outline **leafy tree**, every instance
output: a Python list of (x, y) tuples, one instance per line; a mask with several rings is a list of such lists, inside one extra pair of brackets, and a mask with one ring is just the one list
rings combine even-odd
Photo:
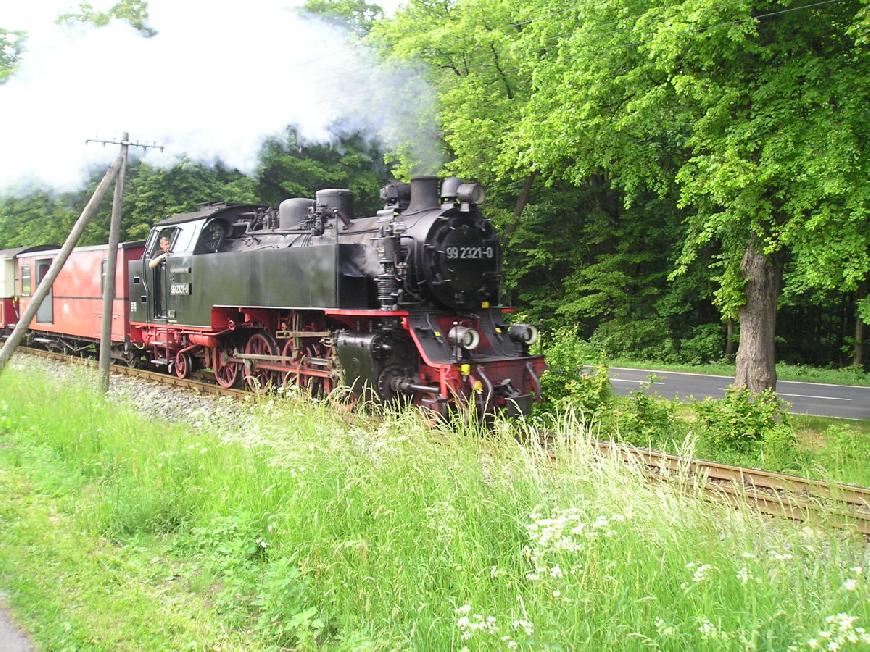
[(120, 0), (106, 11), (96, 11), (88, 1), (79, 2), (78, 11), (63, 14), (56, 19), (59, 24), (77, 22), (90, 23), (96, 26), (105, 26), (114, 19), (126, 21), (144, 36), (153, 36), (158, 32), (147, 24), (148, 15), (147, 0)]
[(4, 29), (0, 27), (0, 84), (4, 83), (14, 71), (16, 67), (23, 48), (25, 36), (24, 32)]
[[(130, 171), (125, 189), (124, 214), (122, 233), (125, 239), (137, 239), (145, 237), (154, 223), (172, 214), (196, 209), (200, 204), (208, 202), (255, 203), (259, 201), (254, 180), (238, 171), (220, 165), (208, 166), (187, 160), (183, 160), (168, 169), (158, 168), (142, 163), (134, 165)], [(104, 227), (101, 241), (105, 242), (108, 237), (108, 220), (97, 218), (96, 223)]]
[(311, 14), (320, 16), (328, 20), (352, 29), (359, 37), (369, 33), (377, 21), (383, 19), (384, 13), (382, 8), (378, 4), (369, 3), (364, 0), (307, 0), (304, 6), (304, 11)]
[(294, 129), (289, 127), (283, 139), (270, 139), (264, 145), (260, 154), (260, 163), (255, 175), (257, 196), (274, 206), (289, 197), (305, 197), (314, 198), (316, 191), (325, 188), (347, 188), (353, 191), (355, 200), (355, 210), (358, 215), (371, 215), (382, 206), (378, 192), (389, 176), (386, 168), (380, 161), (383, 155), (358, 136), (348, 137), (340, 140), (333, 145), (301, 145)]
[(513, 144), (516, 160), (537, 168), (545, 178), (564, 178), (579, 184), (596, 170), (606, 170), (631, 199), (649, 188), (665, 196), (676, 182), (682, 206), (692, 211), (678, 273), (713, 243), (719, 248), (725, 286), (717, 298), (726, 314), (739, 311), (741, 330), (737, 383), (758, 391), (775, 384), (774, 355), (775, 320), (784, 264), (789, 256), (805, 271), (802, 278), (814, 285), (823, 281), (809, 270), (839, 267), (838, 279), (854, 288), (868, 273), (868, 207), (866, 143), (867, 55), (861, 45), (866, 29), (860, 2), (844, 0), (785, 14), (782, 5), (748, 1), (688, 0), (683, 2), (592, 0), (575, 3), (555, 18), (548, 2), (524, 4), (531, 15), (522, 39), (527, 51), (542, 54), (532, 66), (535, 84)]

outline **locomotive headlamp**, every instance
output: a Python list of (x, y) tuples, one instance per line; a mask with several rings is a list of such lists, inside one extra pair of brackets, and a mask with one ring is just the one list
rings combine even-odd
[(532, 345), (537, 341), (539, 336), (538, 329), (532, 325), (524, 324), (514, 324), (509, 327), (508, 332), (510, 338), (515, 341), (528, 345)]
[(480, 337), (476, 330), (462, 326), (453, 326), (448, 334), (448, 341), (452, 344), (467, 350), (473, 350), (479, 345)]
[(485, 192), (483, 188), (480, 184), (472, 183), (465, 183), (459, 185), (456, 192), (457, 199), (462, 202), (467, 202), (479, 205), (483, 203), (485, 199)]

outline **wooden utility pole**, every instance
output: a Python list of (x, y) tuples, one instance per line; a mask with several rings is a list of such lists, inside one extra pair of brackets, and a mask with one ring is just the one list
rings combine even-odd
[(100, 373), (100, 389), (102, 393), (107, 393), (109, 386), (109, 369), (111, 362), (111, 335), (113, 316), (113, 308), (116, 291), (116, 277), (117, 253), (120, 236), (120, 226), (122, 211), (123, 192), (129, 143), (129, 134), (125, 131), (122, 137), (120, 156), (121, 164), (115, 183), (105, 275), (104, 280), (102, 326), (99, 363)]
[(130, 146), (139, 147), (145, 149), (155, 147), (163, 151), (163, 146), (129, 142), (129, 133), (124, 132), (120, 141), (99, 140), (91, 139), (85, 142), (95, 142), (103, 144), (120, 144), (120, 149), (119, 159), (121, 163), (116, 180), (114, 192), (103, 291), (103, 305), (99, 363), (100, 373), (100, 389), (102, 393), (107, 393), (109, 386), (109, 370), (111, 363), (111, 334), (113, 318), (113, 309), (116, 291), (117, 252), (119, 244), (124, 184), (128, 151)]
[(70, 254), (98, 208), (112, 181), (122, 166), (122, 161), (120, 156), (108, 169), (66, 240), (60, 252), (53, 262), (44, 278), (40, 282), (26, 309), (19, 319), (12, 333), (0, 351), (0, 374), (4, 370), (7, 363), (24, 336), (26, 331)]

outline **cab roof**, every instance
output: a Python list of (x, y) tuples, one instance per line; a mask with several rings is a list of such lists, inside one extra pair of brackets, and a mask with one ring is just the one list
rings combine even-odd
[(211, 217), (217, 216), (223, 213), (239, 213), (254, 210), (268, 208), (264, 205), (254, 204), (240, 204), (211, 203), (201, 205), (197, 210), (173, 215), (155, 224), (156, 227), (169, 226), (203, 219)]

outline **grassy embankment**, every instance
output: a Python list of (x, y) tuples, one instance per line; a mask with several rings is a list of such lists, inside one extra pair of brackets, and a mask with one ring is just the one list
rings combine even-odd
[(509, 432), (483, 439), (468, 432), (433, 434), (412, 414), (388, 416), (379, 426), (363, 418), (352, 424), (337, 418), (331, 406), (289, 401), (254, 405), (243, 433), (233, 433), (215, 424), (198, 432), (181, 425), (145, 422), (124, 405), (110, 405), (88, 391), (8, 369), (0, 380), (0, 577), (20, 621), (45, 649), (240, 649), (419, 650), (560, 649), (779, 650), (870, 639), (858, 627), (870, 628), (870, 599), (864, 543), (842, 533), (761, 518), (748, 509), (728, 510), (679, 493), (673, 485), (649, 484), (625, 466), (591, 457), (581, 424), (568, 423), (556, 463), (533, 448), (519, 446)]
[[(835, 369), (777, 363), (776, 368), (778, 380), (847, 385), (870, 386), (870, 373), (851, 367)], [(616, 358), (607, 360), (608, 367), (617, 367), (695, 373), (730, 376), (735, 376), (735, 365), (726, 363), (715, 363), (694, 365), (680, 364), (670, 364), (656, 361)]]
[[(755, 418), (737, 402), (718, 401), (690, 402), (671, 401), (647, 394), (642, 389), (626, 397), (609, 397), (607, 403), (597, 413), (602, 423), (602, 437), (683, 455), (690, 441), (691, 454), (698, 458), (789, 473), (825, 481), (834, 481), (870, 486), (870, 421), (847, 420), (806, 415), (771, 414)], [(723, 405), (713, 429), (698, 418), (713, 404)], [(755, 432), (758, 439), (750, 442), (740, 440), (742, 432)]]

